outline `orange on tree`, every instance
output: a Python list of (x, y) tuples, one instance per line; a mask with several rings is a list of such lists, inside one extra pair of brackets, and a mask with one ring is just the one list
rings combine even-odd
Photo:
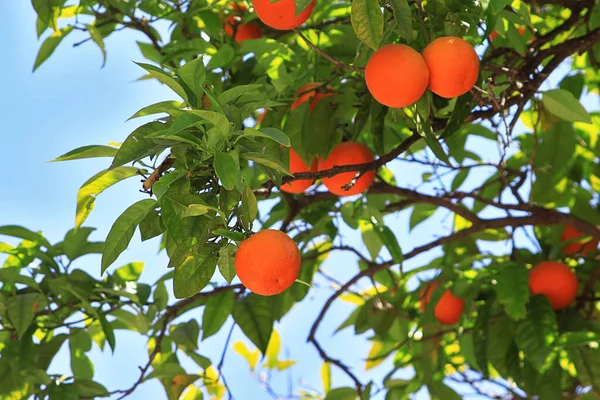
[[(341, 166), (366, 163), (374, 160), (373, 154), (369, 148), (362, 144), (351, 142), (343, 142), (335, 147), (326, 159), (320, 159), (318, 167), (320, 171), (327, 170), (337, 166)], [(356, 181), (352, 187), (346, 190), (342, 187), (352, 182), (357, 174), (357, 172), (344, 172), (337, 174), (332, 177), (322, 179), (323, 183), (331, 193), (340, 196), (349, 196), (361, 193), (368, 189), (375, 177), (375, 171), (368, 171), (360, 176)]]
[(426, 90), (429, 82), (429, 72), (424, 59), (418, 52), (408, 46), (400, 44), (391, 44), (382, 47), (372, 55), (367, 64), (365, 71), (365, 78), (368, 89), (372, 96), (380, 103), (389, 107), (398, 108), (409, 106), (419, 100)]
[[(498, 32), (494, 30), (488, 37), (488, 39), (490, 42), (494, 40), (499, 34)], [(522, 36), (524, 35), (526, 31), (526, 27), (522, 26), (517, 29), (518, 33)]]
[[(310, 167), (306, 165), (300, 156), (290, 147), (289, 162), (289, 169), (292, 174), (300, 173), (305, 172), (316, 172), (318, 169), (318, 161), (315, 157)], [(302, 193), (307, 189), (313, 184), (314, 180), (295, 180), (290, 182), (283, 184), (280, 189), (285, 192), (290, 193)]]
[(237, 275), (244, 286), (256, 294), (267, 296), (275, 295), (284, 291), (292, 285), (299, 275), (301, 263), (301, 255), (296, 243), (284, 233), (278, 230), (269, 229), (258, 232), (241, 243), (235, 257), (234, 263)]
[[(464, 300), (456, 296), (448, 289), (443, 293), (434, 309), (434, 316), (441, 325), (454, 325), (459, 322), (465, 305)], [(430, 303), (432, 292), (439, 286), (439, 282), (434, 282), (427, 284), (421, 294), (421, 312), (424, 312), (426, 304)]]
[(235, 35), (234, 40), (237, 42), (241, 42), (245, 40), (261, 38), (262, 34), (260, 28), (257, 24), (250, 22), (246, 23), (242, 23), (240, 19), (241, 17), (247, 10), (244, 4), (232, 2), (230, 6), (238, 15), (230, 15), (228, 16), (224, 25), (225, 31), (230, 37)]
[(437, 38), (429, 44), (423, 52), (423, 56), (429, 70), (429, 89), (440, 97), (447, 98), (453, 98), (469, 92), (477, 81), (479, 70), (479, 58), (474, 49), (469, 43), (460, 38), (451, 36)]
[(291, 30), (303, 24), (311, 15), (315, 5), (315, 0), (310, 3), (307, 8), (303, 10), (300, 14), (296, 15), (296, 11), (295, 0), (280, 0), (273, 3), (272, 0), (252, 0), (253, 6), (258, 17), (263, 23), (275, 29), (282, 30)]
[(331, 92), (334, 89), (330, 87), (326, 88), (327, 92), (319, 89), (324, 85), (314, 82), (316, 83), (309, 83), (301, 87), (297, 92), (299, 96), (294, 102), (291, 106), (291, 110), (295, 110), (299, 106), (304, 103), (310, 100), (310, 111), (313, 111), (316, 106), (321, 99), (325, 97), (333, 96), (336, 94)]
[(560, 238), (560, 242), (573, 241), (565, 246), (563, 250), (565, 255), (584, 254), (594, 250), (598, 247), (599, 241), (598, 239), (592, 238), (582, 239), (587, 236), (583, 233), (572, 227), (567, 225), (564, 229), (562, 233)]
[(530, 271), (529, 278), (529, 286), (532, 293), (544, 295), (550, 302), (554, 310), (560, 310), (566, 308), (572, 303), (576, 296), (578, 284), (577, 278), (575, 274), (567, 265), (554, 261), (546, 261), (537, 265)]

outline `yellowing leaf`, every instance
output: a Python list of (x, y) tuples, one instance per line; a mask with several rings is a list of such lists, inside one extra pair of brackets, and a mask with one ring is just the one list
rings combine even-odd
[(326, 362), (322, 364), (321, 369), (321, 377), (325, 394), (327, 394), (331, 389), (331, 367), (330, 363)]
[(254, 370), (259, 359), (260, 353), (258, 350), (251, 351), (244, 343), (240, 341), (236, 341), (233, 346), (234, 351), (247, 360), (249, 364), (251, 370)]
[(280, 336), (276, 330), (273, 330), (265, 355), (266, 355), (266, 360), (264, 364), (263, 363), (264, 367), (271, 369), (278, 367), (278, 357), (281, 347), (281, 343)]

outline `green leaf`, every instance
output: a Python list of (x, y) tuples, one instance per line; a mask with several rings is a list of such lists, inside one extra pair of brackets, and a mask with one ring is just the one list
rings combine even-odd
[(225, 91), (218, 96), (218, 99), (221, 104), (228, 104), (234, 102), (241, 97), (241, 96), (251, 92), (255, 92), (265, 85), (259, 84), (250, 84), (248, 85), (237, 85)]
[(105, 170), (98, 173), (92, 177), (82, 185), (77, 194), (77, 201), (75, 225), (76, 229), (80, 227), (94, 208), (96, 197), (98, 195), (111, 186), (125, 179), (138, 175), (138, 169), (131, 167), (120, 167), (112, 169)]
[(102, 275), (106, 270), (128, 246), (131, 239), (137, 227), (146, 216), (149, 213), (157, 207), (158, 203), (153, 199), (145, 199), (135, 203), (128, 208), (120, 215), (112, 226), (105, 242), (105, 247), (102, 255), (101, 270)]
[(203, 340), (217, 333), (221, 328), (233, 311), (234, 303), (234, 293), (231, 291), (225, 291), (215, 296), (211, 297), (206, 304), (202, 321), (202, 340)]
[(295, 3), (296, 12), (295, 16), (297, 16), (301, 13), (311, 4), (312, 0), (295, 0), (294, 5)]
[(200, 327), (195, 319), (193, 319), (187, 322), (178, 325), (171, 331), (171, 337), (178, 347), (187, 352), (198, 349), (198, 340)]
[(105, 397), (109, 397), (110, 395), (108, 391), (104, 386), (99, 383), (95, 382), (91, 380), (79, 379), (75, 379), (74, 385), (78, 391), (80, 396), (84, 398)]
[(373, 224), (363, 220), (359, 220), (359, 226), (361, 233), (362, 239), (364, 243), (368, 250), (372, 260), (375, 260), (379, 254), (383, 245), (383, 242), (379, 235), (375, 232)]
[(400, 264), (403, 260), (403, 254), (400, 246), (396, 237), (392, 231), (387, 226), (380, 222), (376, 224), (373, 224), (374, 230), (389, 252), (392, 257), (393, 262)]
[(451, 388), (447, 386), (442, 382), (438, 381), (431, 383), (427, 385), (432, 400), (462, 400), (463, 398)]
[(459, 171), (454, 178), (451, 186), (451, 190), (454, 191), (458, 190), (463, 183), (464, 183), (468, 176), (470, 171), (470, 169), (466, 169)]
[(228, 152), (220, 152), (215, 155), (214, 160), (214, 165), (215, 171), (219, 179), (220, 179), (224, 188), (231, 191), (235, 186), (239, 179), (240, 168), (239, 164), (239, 160), (236, 153)]
[(233, 317), (235, 321), (245, 334), (258, 348), (262, 354), (265, 354), (272, 333), (274, 321), (271, 311), (269, 302), (267, 297), (259, 296), (255, 294), (250, 294), (244, 298), (236, 301), (233, 310)]
[(242, 211), (241, 218), (242, 222), (246, 227), (250, 228), (253, 222), (256, 218), (258, 214), (257, 201), (252, 189), (247, 185), (242, 196)]
[(87, 352), (91, 350), (92, 342), (88, 333), (84, 331), (79, 331), (78, 333), (70, 337), (69, 343), (70, 353), (70, 359), (71, 369), (75, 378), (80, 379), (89, 380), (93, 379), (94, 369), (92, 362), (85, 354)]
[(18, 238), (31, 241), (36, 242), (48, 249), (52, 248), (51, 244), (39, 233), (34, 232), (26, 228), (20, 226), (12, 225), (6, 225), (4, 226), (0, 226), (0, 235), (4, 235)]
[(560, 122), (552, 128), (546, 131), (541, 135), (542, 142), (537, 146), (537, 150), (535, 156), (535, 167), (544, 168), (551, 168), (552, 174), (552, 178), (561, 176), (560, 175), (568, 165), (575, 152), (577, 141), (576, 135), (571, 124), (564, 122)]
[(141, 63), (135, 63), (144, 69), (153, 77), (170, 88), (178, 95), (187, 102), (189, 101), (187, 95), (187, 94), (181, 84), (170, 75), (166, 73), (161, 69), (149, 64)]
[(291, 146), (289, 137), (285, 133), (278, 129), (274, 128), (263, 128), (259, 130), (252, 128), (246, 128), (242, 137), (246, 136), (265, 137), (274, 140), (274, 141), (287, 147)]
[(181, 264), (175, 265), (174, 282), (173, 281), (175, 298), (184, 298), (189, 297), (199, 292), (207, 285), (214, 274), (216, 267), (216, 247), (205, 243), (201, 243), (196, 247), (192, 247), (184, 256)]
[(33, 71), (35, 71), (41, 64), (47, 60), (57, 47), (60, 43), (74, 28), (73, 26), (68, 26), (52, 33), (42, 44), (38, 52), (38, 54), (34, 64)]
[(106, 63), (107, 52), (106, 51), (104, 43), (103, 37), (100, 31), (97, 27), (90, 25), (86, 25), (87, 30), (90, 35), (90, 37), (94, 43), (98, 46), (101, 51), (103, 60), (102, 65), (102, 67), (104, 67)]
[(145, 157), (154, 153), (163, 148), (162, 146), (158, 146), (153, 140), (145, 138), (149, 135), (165, 129), (165, 124), (160, 122), (150, 122), (150, 123), (140, 126), (129, 135), (122, 144), (114, 158), (110, 168), (111, 170), (133, 161), (140, 160)]
[(495, 279), (497, 282), (495, 286), (498, 300), (504, 307), (505, 311), (512, 319), (517, 321), (526, 318), (527, 314), (527, 304), (529, 300), (529, 271), (523, 266), (512, 263), (506, 263), (500, 266), (500, 270)]
[(234, 264), (234, 255), (237, 250), (237, 247), (231, 244), (227, 244), (227, 245), (221, 248), (219, 252), (218, 265), (219, 270), (224, 279), (230, 284), (236, 275)]
[(62, 247), (64, 252), (71, 261), (82, 255), (85, 251), (88, 244), (89, 244), (88, 239), (89, 235), (96, 229), (94, 228), (82, 227), (78, 229), (73, 229), (69, 230), (65, 236)]
[(163, 310), (167, 307), (169, 297), (167, 292), (166, 287), (163, 281), (159, 281), (156, 285), (153, 296), (154, 304), (159, 310)]
[(145, 264), (142, 262), (131, 262), (121, 267), (114, 271), (113, 276), (118, 278), (125, 282), (134, 282), (138, 280), (140, 276), (143, 271)]
[(427, 219), (431, 216), (437, 211), (437, 207), (433, 205), (420, 203), (414, 206), (410, 219), (409, 224), (410, 232), (419, 224)]
[(100, 312), (96, 312), (96, 316), (100, 322), (103, 331), (107, 341), (108, 342), (113, 354), (115, 349), (116, 343), (115, 339), (114, 330), (110, 323), (107, 320), (104, 314)]
[(394, 18), (401, 34), (409, 43), (412, 38), (412, 13), (409, 5), (407, 0), (391, 0), (391, 5), (393, 9)]
[(188, 110), (187, 112), (209, 122), (215, 126), (219, 131), (225, 137), (229, 135), (230, 125), (229, 121), (225, 115), (219, 112), (202, 110)]
[(338, 388), (332, 390), (326, 395), (325, 400), (356, 400), (358, 395), (356, 390), (352, 388), (346, 387)]
[(212, 56), (206, 67), (207, 69), (211, 70), (224, 67), (231, 63), (235, 57), (235, 51), (231, 45), (226, 44), (221, 46), (217, 52)]
[(261, 153), (255, 152), (249, 152), (245, 153), (241, 153), (241, 157), (259, 164), (266, 166), (282, 173), (289, 176), (293, 176), (289, 171), (287, 167), (278, 159), (268, 154)]
[(206, 70), (203, 57), (199, 57), (189, 62), (188, 62), (178, 70), (178, 74), (182, 79), (190, 88), (199, 100), (204, 92), (203, 87), (206, 77)]
[(563, 89), (555, 89), (543, 93), (542, 101), (545, 108), (554, 115), (566, 121), (592, 123), (591, 117), (585, 109), (573, 95), (571, 92)]
[(141, 239), (143, 241), (149, 240), (163, 233), (165, 229), (160, 216), (157, 211), (150, 211), (143, 220), (139, 224)]
[(489, 376), (488, 365), (488, 344), (489, 342), (490, 318), (492, 310), (493, 301), (491, 299), (487, 299), (485, 303), (478, 308), (478, 312), (473, 331), (473, 343), (476, 362), (484, 376)]
[(382, 39), (383, 34), (384, 20), (382, 11), (380, 6), (378, 0), (353, 0), (351, 10), (351, 24), (357, 36), (361, 41), (374, 50), (377, 50)]
[(45, 307), (43, 300), (37, 293), (28, 293), (24, 294), (20, 294), (9, 298), (6, 305), (7, 315), (9, 319), (16, 331), (18, 339), (20, 340), (29, 328), (34, 319), (35, 313), (39, 311)]
[(118, 149), (110, 146), (98, 145), (90, 145), (77, 148), (64, 154), (57, 158), (49, 161), (52, 162), (65, 161), (72, 160), (83, 159), (99, 157), (113, 157), (118, 153)]
[(492, 9), (493, 14), (499, 14), (510, 2), (511, 4), (511, 0), (489, 0), (489, 5), (488, 7)]
[(518, 322), (516, 326), (515, 336), (515, 340), (520, 350), (524, 353), (527, 360), (542, 374), (550, 368), (556, 355), (554, 347), (557, 337), (557, 326), (556, 315), (552, 309), (547, 299), (543, 295), (538, 295), (531, 298), (528, 307), (528, 314), (526, 319)]
[(137, 44), (143, 56), (150, 61), (160, 64), (162, 59), (163, 59), (163, 55), (150, 43), (146, 43), (138, 41), (137, 40)]
[(584, 331), (579, 332), (566, 332), (560, 335), (557, 343), (561, 346), (567, 347), (571, 347), (584, 346), (596, 342), (600, 342), (600, 334), (594, 332)]
[[(128, 121), (136, 118), (156, 114), (161, 113), (165, 113), (169, 114), (173, 111), (181, 110), (179, 109), (185, 104), (178, 101), (165, 101), (156, 103), (141, 109), (133, 115), (127, 119)], [(162, 130), (162, 123), (158, 123)], [(154, 122), (150, 124), (158, 124)]]
[(421, 116), (417, 113), (415, 113), (415, 117), (416, 129), (420, 136), (424, 138), (428, 146), (436, 156), (439, 159), (448, 165), (451, 165), (448, 156), (443, 148), (439, 142), (439, 141), (432, 129), (430, 120), (423, 120)]

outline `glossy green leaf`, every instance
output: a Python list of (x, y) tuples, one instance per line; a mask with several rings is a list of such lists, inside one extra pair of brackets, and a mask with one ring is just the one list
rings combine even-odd
[(42, 310), (45, 306), (45, 301), (38, 293), (23, 293), (9, 298), (6, 305), (7, 315), (11, 323), (14, 327), (18, 338), (21, 339), (32, 323), (36, 312)]
[(341, 388), (336, 388), (332, 390), (326, 395), (325, 400), (357, 400), (357, 393), (356, 389), (351, 388), (347, 387), (343, 387)]
[(378, 0), (352, 0), (351, 19), (352, 26), (357, 36), (361, 41), (374, 50), (377, 50), (382, 39), (384, 22), (383, 14), (380, 6)]
[(265, 137), (273, 140), (274, 141), (287, 147), (291, 146), (289, 137), (285, 133), (278, 129), (269, 127), (267, 128), (263, 128), (259, 130), (252, 128), (246, 128), (244, 131), (244, 136)]
[(203, 87), (206, 77), (206, 70), (203, 57), (199, 57), (189, 62), (188, 62), (178, 70), (178, 74), (186, 84), (190, 87), (197, 98), (201, 98), (201, 97), (204, 92)]
[(392, 0), (391, 3), (392, 9), (393, 7), (394, 18), (401, 34), (409, 43), (412, 38), (412, 13), (409, 5), (407, 0)]
[(178, 110), (182, 107), (184, 103), (176, 101), (165, 101), (157, 103), (148, 106), (143, 108), (127, 119), (129, 120), (150, 115), (162, 113), (166, 113), (168, 114), (174, 111)]
[(93, 209), (95, 204), (96, 197), (106, 189), (123, 180), (138, 175), (139, 169), (131, 167), (119, 167), (102, 171), (93, 176), (81, 186), (77, 194), (77, 202), (75, 224), (76, 228), (80, 227), (87, 218)]
[(111, 165), (110, 169), (114, 169), (132, 161), (139, 160), (163, 148), (150, 139), (146, 138), (149, 135), (161, 130), (165, 129), (165, 125), (160, 122), (151, 122), (141, 126), (132, 132), (125, 140), (120, 147)]
[(6, 225), (4, 226), (0, 226), (0, 235), (4, 235), (23, 239), (39, 243), (40, 245), (44, 246), (49, 249), (53, 246), (39, 233), (34, 232), (26, 228), (20, 226), (12, 225)]
[(258, 210), (256, 197), (250, 187), (247, 185), (242, 196), (242, 213), (240, 217), (243, 224), (247, 227), (251, 227), (252, 223), (256, 218), (258, 214)]
[(268, 300), (268, 298), (254, 294), (250, 294), (244, 298), (236, 301), (233, 310), (233, 317), (235, 321), (242, 330), (245, 335), (257, 346), (261, 353), (265, 354), (271, 335), (273, 328), (274, 321)]
[(205, 307), (202, 320), (202, 340), (203, 340), (217, 333), (221, 328), (233, 311), (234, 303), (234, 293), (231, 291), (224, 291), (218, 295), (210, 298)]
[(42, 44), (38, 52), (38, 54), (34, 64), (33, 71), (34, 71), (44, 62), (48, 59), (55, 50), (60, 43), (74, 28), (73, 26), (67, 26), (52, 33)]
[(230, 284), (235, 277), (236, 276), (236, 272), (234, 264), (234, 256), (237, 250), (236, 246), (228, 244), (221, 248), (219, 252), (218, 265), (219, 270), (224, 279)]
[(157, 207), (158, 203), (152, 199), (144, 199), (135, 203), (125, 210), (117, 219), (111, 228), (105, 242), (105, 247), (102, 255), (101, 270), (102, 275), (106, 270), (128, 246), (131, 239), (137, 227), (146, 216), (149, 213)]
[(98, 145), (90, 145), (81, 147), (68, 152), (50, 161), (51, 162), (65, 161), (72, 160), (92, 158), (99, 157), (113, 157), (118, 153), (118, 149), (110, 146)]
[(591, 123), (593, 122), (589, 114), (577, 99), (573, 95), (571, 92), (563, 89), (557, 89), (544, 92), (542, 99), (543, 104), (546, 109), (556, 116), (564, 120), (569, 121)]
[(228, 190), (232, 190), (235, 186), (239, 179), (240, 167), (237, 154), (230, 152), (220, 152), (215, 155), (214, 160), (214, 165), (215, 171), (222, 183), (223, 187)]
[(182, 258), (182, 262), (175, 266), (174, 281), (173, 280), (174, 290), (175, 298), (184, 298), (189, 297), (201, 291), (210, 281), (216, 269), (217, 249), (213, 246), (203, 244), (200, 246), (191, 248)]
[(517, 321), (526, 318), (527, 314), (527, 304), (529, 300), (529, 271), (523, 266), (512, 263), (505, 263), (500, 268), (499, 272), (496, 277), (497, 282), (495, 286), (498, 301), (503, 305), (506, 312), (511, 318)]
[(136, 63), (136, 64), (146, 70), (151, 76), (167, 86), (171, 89), (178, 95), (187, 102), (188, 98), (187, 94), (184, 89), (179, 82), (170, 75), (166, 73), (161, 69), (149, 64), (141, 63)]
[(241, 156), (243, 158), (265, 166), (289, 176), (293, 176), (289, 171), (287, 167), (278, 159), (268, 154), (253, 152), (246, 153), (242, 153)]

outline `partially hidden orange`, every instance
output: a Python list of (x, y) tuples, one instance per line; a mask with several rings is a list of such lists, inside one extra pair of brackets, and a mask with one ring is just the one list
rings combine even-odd
[(291, 110), (295, 110), (299, 106), (305, 102), (310, 101), (310, 111), (313, 111), (316, 106), (321, 99), (325, 97), (333, 96), (336, 94), (331, 91), (334, 90), (330, 87), (324, 88), (321, 83), (308, 83), (297, 90), (298, 97), (291, 106)]
[[(374, 160), (373, 154), (369, 148), (361, 144), (352, 142), (343, 142), (335, 147), (326, 159), (319, 160), (319, 171), (327, 170), (337, 166), (341, 166), (366, 163)], [(345, 191), (344, 187), (355, 179), (357, 172), (345, 172), (339, 173), (329, 178), (322, 178), (323, 183), (330, 192), (338, 196), (349, 196), (361, 193), (367, 190), (375, 178), (375, 171), (368, 171), (360, 176), (351, 188)]]
[(423, 57), (429, 70), (429, 89), (440, 97), (447, 98), (452, 98), (457, 97), (470, 91), (477, 81), (479, 72), (479, 58), (474, 49), (469, 43), (460, 38), (451, 36), (437, 38), (429, 44), (423, 52)]
[[(454, 325), (459, 322), (465, 305), (464, 300), (456, 296), (448, 289), (443, 293), (434, 309), (434, 315), (437, 321), (442, 325)], [(432, 282), (427, 284), (422, 292), (421, 301), (421, 312), (425, 311), (426, 304), (430, 303), (432, 292), (439, 286), (439, 282)]]
[(234, 39), (236, 42), (240, 42), (251, 39), (257, 39), (262, 37), (262, 33), (259, 26), (252, 22), (245, 23), (241, 22), (241, 17), (247, 10), (243, 4), (232, 2), (230, 6), (235, 12), (238, 15), (230, 15), (228, 16), (224, 25), (226, 34), (230, 36), (235, 36)]
[(281, 293), (291, 286), (299, 275), (301, 263), (301, 254), (295, 242), (284, 233), (278, 230), (267, 229), (259, 232), (241, 242), (235, 257), (234, 263), (237, 275), (244, 286), (254, 293), (265, 296), (271, 296)]
[[(297, 152), (290, 148), (289, 161), (289, 169), (292, 174), (307, 172), (316, 172), (318, 169), (318, 161), (316, 158), (311, 165), (312, 166), (307, 166)], [(302, 193), (307, 189), (313, 184), (314, 180), (293, 180), (293, 181), (286, 183), (281, 186), (281, 190), (288, 193)]]
[(578, 282), (576, 275), (567, 265), (554, 261), (546, 261), (537, 265), (530, 271), (529, 278), (529, 286), (532, 293), (544, 295), (550, 302), (554, 310), (560, 310), (569, 306), (576, 297)]
[(572, 227), (567, 225), (564, 229), (562, 233), (560, 238), (560, 242), (573, 241), (565, 246), (563, 250), (564, 254), (569, 255), (584, 254), (597, 249), (600, 240), (593, 238), (582, 239), (587, 236), (583, 233)]
[(297, 15), (296, 12), (295, 0), (280, 0), (273, 3), (272, 0), (253, 0), (252, 2), (256, 13), (259, 19), (265, 24), (275, 29), (282, 30), (291, 30), (303, 24), (311, 15), (315, 5), (315, 0), (312, 1), (307, 8)]

